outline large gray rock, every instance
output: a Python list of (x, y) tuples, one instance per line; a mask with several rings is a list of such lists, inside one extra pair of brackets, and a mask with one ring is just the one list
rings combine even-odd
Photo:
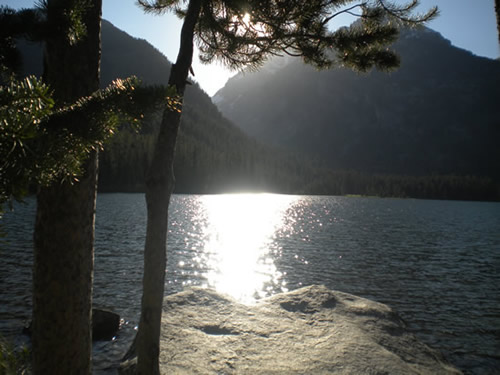
[(253, 306), (243, 305), (208, 289), (193, 288), (166, 298), (164, 305), (160, 360), (162, 373), (169, 374), (461, 374), (445, 361), (439, 353), (422, 343), (406, 330), (403, 321), (388, 306), (348, 294), (332, 291), (322, 286), (312, 286), (271, 297)]

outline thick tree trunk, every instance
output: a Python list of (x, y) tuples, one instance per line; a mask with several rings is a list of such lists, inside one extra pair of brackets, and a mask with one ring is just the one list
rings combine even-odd
[[(141, 315), (137, 340), (137, 373), (143, 375), (155, 375), (160, 373), (159, 362), (161, 319), (164, 294), (164, 285), (166, 266), (166, 247), (169, 201), (174, 188), (173, 162), (178, 131), (180, 123), (181, 114), (168, 108), (165, 108), (153, 158), (146, 178), (147, 228), (144, 258), (143, 290)], [(201, 0), (190, 0), (188, 10), (181, 32), (181, 44), (176, 63), (172, 67), (168, 85), (175, 86), (182, 100), (189, 71), (192, 62), (194, 29), (198, 19), (201, 7)]]
[(91, 332), (90, 325), (91, 319), (93, 256), (93, 237), (96, 183), (97, 156), (94, 152), (85, 169), (85, 175), (78, 184), (73, 185), (65, 183), (40, 190), (37, 199), (38, 205), (36, 218), (33, 302), (33, 374), (91, 374)]
[[(37, 213), (34, 238), (33, 304), (33, 332), (32, 341), (34, 374), (91, 374), (91, 321), (94, 223), (97, 174), (97, 152), (93, 152), (83, 167), (84, 173), (77, 183), (55, 182), (52, 186), (40, 189), (37, 199)], [(57, 104), (74, 102), (77, 98), (91, 94), (99, 88), (100, 38), (101, 0), (92, 0), (92, 7), (87, 9), (84, 18), (87, 29), (86, 37), (71, 47), (63, 30), (46, 42), (44, 57), (44, 79), (53, 89)], [(49, 0), (48, 21), (53, 21), (68, 6), (66, 0)], [(89, 126), (83, 122), (79, 126)]]

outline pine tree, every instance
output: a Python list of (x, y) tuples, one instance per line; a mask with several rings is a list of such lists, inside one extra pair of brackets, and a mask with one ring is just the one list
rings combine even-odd
[[(141, 110), (153, 107), (159, 100), (163, 103), (169, 91), (164, 88), (137, 89), (137, 81), (133, 79), (115, 81), (109, 88), (99, 91), (101, 0), (48, 0), (40, 3), (40, 9), (16, 11), (1, 7), (0, 18), (3, 27), (0, 33), (0, 69), (2, 84), (0, 88), (0, 113), (1, 117), (0, 148), (2, 159), (0, 166), (0, 211), (6, 200), (23, 198), (29, 183), (40, 185), (34, 238), (33, 305), (33, 328), (32, 345), (34, 374), (91, 374), (91, 319), (94, 219), (96, 190), (97, 151), (113, 132), (120, 118), (126, 118), (130, 121), (142, 116)], [(27, 37), (33, 40), (46, 42), (44, 82), (32, 77), (20, 81), (15, 78), (15, 71), (20, 63), (15, 46), (15, 37)]]
[[(33, 281), (33, 374), (67, 374), (71, 373), (90, 374), (92, 342), (91, 335), (91, 323), (94, 227), (97, 175), (97, 150), (93, 150), (82, 166), (83, 173), (77, 182), (66, 180), (42, 187), (37, 195), (37, 209), (34, 238), (35, 251)], [(79, 98), (90, 95), (99, 88), (101, 0), (47, 0), (44, 4), (46, 10), (48, 26), (54, 26), (45, 42), (43, 79), (53, 89), (56, 105), (75, 102)], [(79, 18), (74, 34), (60, 33), (57, 29), (71, 24), (68, 18), (75, 15)], [(86, 128), (90, 125), (83, 119), (77, 119), (77, 127)]]
[[(194, 42), (198, 42), (203, 62), (219, 61), (232, 69), (257, 69), (269, 56), (283, 54), (302, 57), (305, 62), (320, 68), (326, 68), (339, 64), (364, 71), (374, 67), (385, 70), (397, 67), (398, 63), (397, 55), (386, 48), (397, 36), (399, 24), (418, 24), (431, 18), (438, 12), (435, 7), (422, 16), (411, 16), (418, 4), (418, 0), (402, 5), (386, 0), (375, 0), (359, 2), (348, 0), (303, 0), (291, 1), (269, 0), (240, 0), (236, 1), (214, 0), (190, 0), (184, 8), (185, 1), (175, 0), (137, 1), (147, 11), (160, 14), (172, 10), (184, 20), (181, 32), (181, 42), (177, 59), (170, 73), (169, 86), (174, 87), (182, 103), (186, 84), (192, 63)], [(168, 212), (170, 197), (174, 187), (173, 162), (181, 112), (170, 109), (165, 109), (152, 161), (146, 177), (147, 229), (144, 258), (143, 294), (141, 315), (137, 340), (137, 373), (142, 374), (159, 374), (159, 343), (166, 263), (166, 245)], [(350, 27), (329, 31), (328, 24), (340, 14), (350, 14), (361, 18), (359, 22)]]

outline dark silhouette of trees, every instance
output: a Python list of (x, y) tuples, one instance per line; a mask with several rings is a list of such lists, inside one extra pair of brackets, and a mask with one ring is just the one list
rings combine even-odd
[[(257, 69), (268, 56), (284, 53), (302, 57), (305, 62), (320, 68), (326, 68), (338, 63), (364, 71), (374, 67), (385, 69), (395, 68), (399, 63), (395, 53), (385, 47), (396, 39), (399, 23), (420, 23), (436, 15), (437, 8), (420, 17), (413, 17), (411, 13), (417, 5), (418, 1), (401, 6), (389, 1), (381, 0), (359, 3), (352, 1), (333, 0), (315, 1), (225, 1), (189, 0), (186, 8), (181, 1), (154, 1), (138, 0), (145, 10), (160, 14), (171, 9), (183, 18), (180, 47), (176, 62), (172, 67), (168, 84), (175, 89), (182, 103), (187, 80), (192, 64), (194, 41), (198, 43), (203, 61), (208, 63), (217, 60), (234, 69), (245, 67)], [(181, 111), (165, 109), (154, 152), (146, 178), (146, 197), (148, 214), (145, 250), (142, 307), (137, 340), (137, 373), (142, 374), (159, 374), (159, 344), (166, 261), (166, 243), (169, 200), (174, 187), (173, 164), (176, 141), (179, 130)], [(328, 23), (337, 16), (345, 12), (360, 17), (360, 22), (350, 27), (329, 32)]]

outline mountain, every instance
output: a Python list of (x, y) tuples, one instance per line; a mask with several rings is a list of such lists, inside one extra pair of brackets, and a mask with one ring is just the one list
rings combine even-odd
[[(444, 175), (420, 176), (368, 174), (354, 170), (330, 169), (317, 158), (312, 160), (299, 153), (269, 146), (249, 136), (225, 117), (213, 103), (210, 97), (196, 83), (187, 87), (174, 167), (176, 172), (176, 193), (212, 193), (234, 191), (265, 191), (285, 193), (342, 195), (347, 194), (452, 199), (500, 200), (500, 190), (497, 184), (490, 179), (480, 177)], [(139, 131), (124, 123), (100, 155), (99, 191), (143, 191), (145, 171), (151, 158), (160, 119), (162, 113), (149, 113)], [(146, 84), (166, 84), (171, 64), (160, 52), (144, 40), (134, 38), (103, 20), (102, 36), (101, 83), (103, 87), (115, 79), (136, 75)], [(252, 115), (272, 114), (276, 108), (286, 109), (290, 99), (285, 96), (280, 86), (286, 87), (291, 78), (283, 73), (293, 66), (297, 74), (304, 75), (304, 81), (310, 80), (311, 89), (319, 89), (313, 85), (317, 73), (293, 61), (271, 61), (263, 71), (264, 79), (249, 75), (236, 77), (226, 89), (239, 80), (245, 83), (234, 91), (235, 99), (260, 89), (267, 79), (274, 83), (267, 88), (268, 102), (261, 103), (261, 107)], [(20, 41), (19, 45), (24, 57), (24, 74), (42, 74), (42, 52), (40, 46)], [(263, 132), (272, 132), (275, 127), (276, 133), (289, 141), (297, 136), (296, 132), (284, 129), (280, 117), (276, 116), (274, 122), (265, 124), (269, 129), (261, 128)], [(296, 118), (310, 119), (311, 129), (314, 121), (320, 121), (319, 111), (300, 104), (295, 109)], [(297, 99), (297, 103), (327, 107), (329, 103), (313, 102), (303, 95), (305, 87), (302, 92), (291, 92)], [(277, 103), (273, 93), (282, 94), (281, 103)], [(308, 132), (304, 131), (302, 139), (307, 140)], [(283, 83), (275, 79), (281, 75)], [(292, 77), (298, 82), (300, 77)]]
[(497, 143), (500, 138), (500, 62), (476, 56), (453, 46), (439, 34), (427, 28), (404, 30), (393, 47), (400, 54), (402, 62), (398, 70), (389, 74), (376, 71), (361, 74), (340, 68), (319, 72), (304, 64), (299, 59), (285, 58), (271, 60), (258, 73), (241, 73), (232, 78), (213, 98), (221, 112), (248, 134), (266, 143), (305, 152), (326, 161), (328, 166), (337, 170), (354, 170), (367, 173), (417, 175), (449, 174), (500, 177), (500, 148)]
[[(202, 193), (241, 190), (258, 190), (288, 192), (304, 192), (302, 178), (312, 181), (314, 171), (304, 162), (288, 152), (279, 152), (252, 139), (223, 116), (208, 95), (195, 83), (187, 86), (175, 161), (176, 179), (176, 192)], [(151, 113), (146, 116), (146, 120), (139, 131), (125, 124), (106, 146), (100, 157), (99, 190), (104, 191), (144, 191), (144, 175), (152, 155), (155, 140), (161, 117), (161, 113)], [(125, 78), (135, 74), (145, 85), (166, 84), (169, 76), (171, 64), (164, 55), (146, 41), (134, 38), (103, 19), (102, 32), (101, 85), (104, 88), (116, 78)], [(19, 46), (23, 56), (23, 75), (34, 74), (40, 76), (42, 72), (42, 50), (40, 45), (20, 41)]]

